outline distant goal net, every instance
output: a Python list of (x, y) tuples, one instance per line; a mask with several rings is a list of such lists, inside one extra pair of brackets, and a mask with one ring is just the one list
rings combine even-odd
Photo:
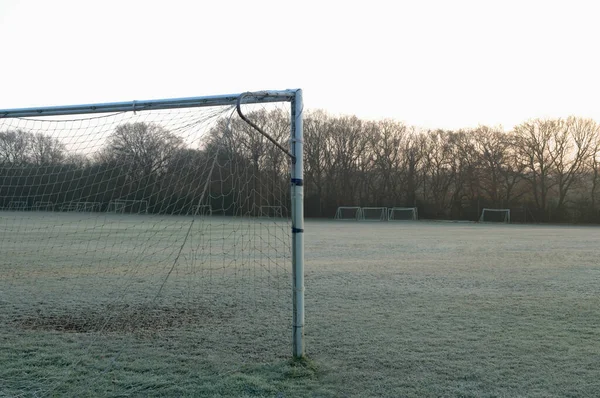
[(484, 208), (479, 219), (480, 222), (489, 222), (506, 223), (510, 223), (510, 209), (504, 209)]
[(147, 386), (139, 380), (156, 376), (167, 383), (157, 396), (179, 395), (177, 381), (192, 379), (203, 371), (195, 362), (175, 358), (219, 358), (219, 364), (232, 369), (247, 361), (273, 362), (290, 355), (304, 355), (303, 281), (302, 100), (300, 89), (178, 99), (0, 110), (0, 251), (0, 334), (10, 345), (9, 358), (26, 358), (32, 373), (10, 368), (12, 360), (1, 363), (10, 378), (0, 378), (0, 396), (105, 396), (145, 395)]
[(361, 207), (361, 220), (368, 221), (387, 221), (388, 217), (388, 211), (386, 207)]
[(120, 213), (147, 214), (149, 209), (149, 200), (120, 200), (111, 200), (108, 204), (107, 211), (113, 213)]
[(388, 209), (388, 221), (414, 221), (418, 220), (418, 209), (415, 207), (393, 207)]
[(199, 216), (211, 216), (212, 214), (212, 206), (210, 205), (196, 205), (192, 206), (192, 215)]
[(60, 205), (60, 210), (70, 212), (92, 212), (101, 210), (101, 202), (87, 202), (71, 202)]
[(335, 220), (362, 220), (362, 208), (359, 206), (343, 206), (338, 208), (334, 217)]

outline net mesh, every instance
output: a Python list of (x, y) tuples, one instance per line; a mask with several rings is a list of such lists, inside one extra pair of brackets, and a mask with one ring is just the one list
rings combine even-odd
[[(140, 366), (156, 376), (174, 373), (193, 378), (199, 358), (220, 357), (220, 363), (240, 364), (252, 360), (266, 361), (289, 356), (291, 331), (290, 264), (289, 158), (237, 117), (229, 106), (53, 117), (0, 119), (0, 333), (6, 341), (0, 360), (14, 374), (0, 373), (0, 395), (83, 395), (137, 393), (135, 378), (119, 384), (123, 368)], [(248, 106), (247, 115), (284, 146), (289, 142), (290, 118), (284, 104)], [(259, 217), (261, 207), (270, 217)]]

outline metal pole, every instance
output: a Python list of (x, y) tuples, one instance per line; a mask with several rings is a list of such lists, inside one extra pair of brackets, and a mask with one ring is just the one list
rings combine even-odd
[(266, 103), (273, 102), (292, 101), (295, 97), (296, 90), (282, 90), (280, 91), (263, 91), (251, 93), (218, 95), (212, 96), (193, 97), (166, 99), (148, 100), (138, 100), (134, 101), (90, 104), (10, 109), (0, 109), (0, 118), (52, 116), (63, 115), (140, 111), (160, 109), (170, 109), (192, 107), (201, 107), (235, 105), (242, 94), (244, 97), (244, 103)]
[(297, 90), (291, 104), (291, 122), (292, 126), (291, 137), (291, 151), (294, 156), (291, 173), (292, 226), (292, 263), (293, 285), (293, 357), (302, 358), (305, 354), (304, 329), (304, 247), (303, 180), (303, 109), (302, 90)]

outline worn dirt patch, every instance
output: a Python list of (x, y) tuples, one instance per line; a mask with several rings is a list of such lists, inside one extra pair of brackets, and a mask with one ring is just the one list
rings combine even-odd
[(144, 331), (157, 331), (181, 328), (191, 324), (202, 325), (215, 322), (219, 323), (225, 321), (231, 317), (231, 312), (215, 311), (198, 305), (178, 306), (172, 306), (145, 304), (139, 305), (109, 305), (97, 308), (79, 308), (75, 310), (55, 311), (38, 314), (34, 316), (22, 316), (14, 320), (14, 324), (21, 328), (28, 330), (36, 330), (55, 331), (69, 333), (92, 333), (105, 332), (130, 333)]

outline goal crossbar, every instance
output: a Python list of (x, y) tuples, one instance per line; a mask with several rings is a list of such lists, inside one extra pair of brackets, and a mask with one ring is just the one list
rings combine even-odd
[(129, 111), (136, 111), (170, 109), (194, 107), (203, 107), (235, 105), (243, 94), (243, 104), (278, 102), (294, 102), (299, 90), (268, 91), (262, 91), (250, 93), (229, 94), (212, 96), (186, 97), (182, 98), (150, 100), (89, 104), (8, 109), (0, 109), (0, 118), (12, 118), (42, 116), (55, 116), (80, 114), (107, 113)]

